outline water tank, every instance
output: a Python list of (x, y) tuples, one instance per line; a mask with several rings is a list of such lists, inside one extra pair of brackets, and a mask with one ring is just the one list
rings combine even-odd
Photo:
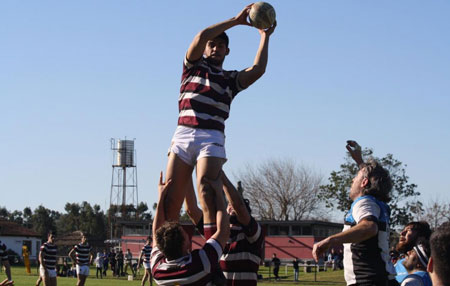
[(117, 165), (124, 167), (130, 167), (134, 166), (134, 140), (118, 140), (117, 143)]

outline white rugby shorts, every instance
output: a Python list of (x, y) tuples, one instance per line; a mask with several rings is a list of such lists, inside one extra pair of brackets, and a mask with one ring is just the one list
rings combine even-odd
[[(48, 273), (48, 275), (50, 278), (54, 278), (58, 275), (57, 274), (55, 269), (47, 269)], [(40, 275), (43, 279), (44, 278), (46, 269), (41, 265), (40, 268)]]
[(90, 276), (89, 275), (89, 266), (87, 265), (76, 265), (76, 270), (78, 275)]
[(195, 166), (198, 159), (206, 157), (214, 157), (223, 158), (226, 162), (225, 143), (225, 136), (223, 132), (217, 130), (207, 129), (199, 129), (183, 126), (178, 126), (173, 137), (169, 151), (175, 154), (186, 163), (191, 166)]
[(150, 263), (146, 262), (143, 262), (143, 265), (145, 269), (150, 269), (151, 268)]

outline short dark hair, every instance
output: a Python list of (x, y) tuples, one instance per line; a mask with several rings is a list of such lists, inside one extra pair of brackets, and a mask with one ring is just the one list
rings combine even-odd
[(228, 35), (224, 32), (223, 32), (216, 37), (217, 38), (222, 39), (225, 43), (227, 48), (229, 44), (229, 39)]
[(431, 252), (431, 256), (433, 260), (433, 270), (439, 278), (444, 285), (450, 284), (450, 276), (447, 274), (450, 273), (450, 221), (444, 223), (435, 230), (432, 234), (430, 238)]
[(407, 226), (411, 226), (411, 229), (415, 231), (417, 234), (416, 238), (424, 238), (428, 240), (430, 237), (432, 232), (429, 224), (425, 221), (412, 221), (414, 222), (410, 222), (404, 227), (406, 228)]
[(369, 182), (363, 191), (363, 195), (370, 195), (376, 198), (381, 201), (386, 202), (386, 203), (390, 201), (390, 192), (392, 188), (392, 181), (389, 172), (384, 168), (375, 160), (372, 159), (363, 165), (362, 169)]
[(172, 221), (168, 221), (163, 224), (156, 232), (156, 238), (157, 246), (166, 257), (167, 259), (172, 260), (177, 259), (183, 255), (182, 245), (183, 247), (184, 238), (181, 225), (177, 222)]

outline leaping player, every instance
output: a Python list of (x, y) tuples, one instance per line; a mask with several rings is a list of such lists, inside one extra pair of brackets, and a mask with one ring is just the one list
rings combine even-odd
[(188, 49), (184, 59), (179, 101), (179, 111), (178, 126), (173, 137), (169, 151), (167, 170), (167, 180), (171, 180), (165, 204), (166, 220), (178, 221), (180, 210), (186, 194), (186, 190), (193, 188), (192, 173), (196, 166), (197, 184), (200, 204), (204, 214), (205, 232), (206, 240), (215, 232), (216, 212), (214, 199), (214, 193), (205, 182), (204, 177), (213, 180), (218, 178), (221, 173), (222, 165), (226, 162), (224, 126), (224, 121), (229, 117), (230, 105), (232, 101), (239, 92), (249, 87), (265, 73), (268, 59), (268, 48), (270, 35), (275, 31), (276, 23), (267, 30), (259, 30), (260, 36), (259, 46), (252, 66), (240, 71), (235, 70), (229, 71), (222, 68), (225, 57), (229, 54), (229, 39), (225, 31), (235, 26), (242, 25), (250, 25), (247, 19), (252, 4), (247, 6), (234, 17), (206, 28), (198, 33), (194, 38)]

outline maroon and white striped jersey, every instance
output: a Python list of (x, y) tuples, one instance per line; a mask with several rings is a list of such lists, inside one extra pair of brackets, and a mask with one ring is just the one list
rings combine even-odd
[(205, 244), (202, 249), (198, 249), (193, 251), (187, 255), (174, 260), (167, 260), (163, 253), (156, 247), (153, 248), (151, 256), (151, 266), (153, 277), (158, 285), (212, 285), (213, 274), (219, 267), (218, 260), (222, 253), (222, 249), (219, 243), (214, 239), (209, 239)]
[(208, 63), (209, 62), (203, 57), (195, 63), (191, 63), (185, 59), (183, 69), (179, 100), (179, 112), (178, 125), (188, 126), (194, 128), (218, 130), (224, 132), (224, 122), (229, 116), (231, 102), (237, 94), (243, 89), (238, 82), (238, 71), (226, 71), (221, 68)]
[(236, 225), (232, 225), (230, 231), (230, 238), (225, 246), (223, 254), (220, 259), (220, 265), (227, 280), (227, 285), (257, 285), (257, 274), (261, 260), (261, 256), (264, 239), (261, 227), (252, 216), (250, 223), (246, 226)]
[(51, 270), (55, 269), (56, 265), (57, 246), (48, 242), (46, 242), (41, 246), (40, 251), (42, 252), (42, 256), (44, 264), (45, 264), (45, 268)]
[(146, 263), (150, 263), (150, 260), (152, 249), (151, 245), (147, 244), (142, 248), (141, 253), (141, 254), (143, 258), (143, 262)]

